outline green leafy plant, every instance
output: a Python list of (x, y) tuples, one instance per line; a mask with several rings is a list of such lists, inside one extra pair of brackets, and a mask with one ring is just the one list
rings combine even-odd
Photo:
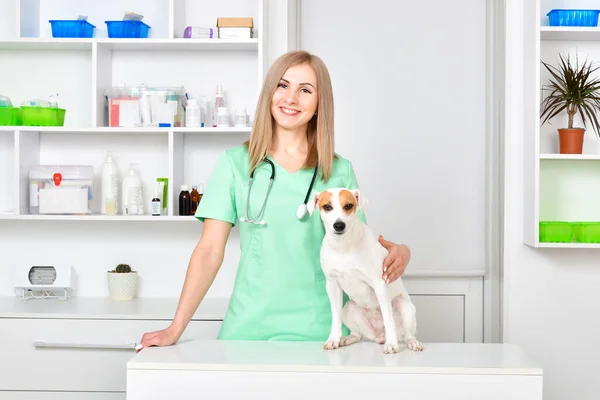
[(132, 272), (131, 267), (127, 264), (120, 264), (112, 271), (109, 272), (122, 273), (128, 273)]
[(541, 116), (543, 124), (565, 110), (568, 115), (568, 129), (573, 129), (573, 122), (576, 112), (580, 113), (584, 127), (590, 121), (595, 132), (600, 138), (600, 124), (596, 116), (596, 111), (600, 111), (600, 98), (597, 93), (600, 88), (600, 80), (592, 74), (600, 68), (587, 60), (580, 67), (578, 57), (576, 57), (576, 63), (573, 67), (569, 56), (565, 57), (560, 55), (560, 64), (558, 68), (550, 65), (542, 60), (542, 63), (551, 75), (550, 83), (543, 88), (550, 90), (550, 94), (543, 100)]

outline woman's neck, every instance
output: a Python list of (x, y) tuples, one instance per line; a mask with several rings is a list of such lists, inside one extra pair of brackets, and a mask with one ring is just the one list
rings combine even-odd
[(306, 129), (294, 131), (285, 130), (275, 126), (275, 130), (272, 145), (270, 151), (273, 153), (279, 154), (283, 153), (289, 156), (297, 157), (298, 156), (305, 157), (308, 152), (308, 146), (307, 133)]

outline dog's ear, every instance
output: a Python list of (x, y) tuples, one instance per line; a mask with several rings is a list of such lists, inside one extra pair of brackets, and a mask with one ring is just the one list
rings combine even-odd
[(313, 213), (318, 204), (320, 197), (321, 193), (320, 192), (316, 192), (313, 194), (313, 198), (308, 200), (307, 205), (307, 209), (310, 217)]
[(364, 212), (365, 207), (367, 206), (368, 202), (367, 198), (362, 194), (360, 193), (360, 189), (356, 189), (352, 191), (352, 193), (356, 201), (358, 209), (359, 209)]

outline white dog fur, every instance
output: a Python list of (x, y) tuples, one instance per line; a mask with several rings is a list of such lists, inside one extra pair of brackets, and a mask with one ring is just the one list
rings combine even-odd
[[(399, 351), (399, 339), (403, 340), (409, 350), (422, 351), (424, 346), (416, 339), (416, 309), (400, 278), (389, 284), (383, 280), (383, 262), (388, 252), (379, 242), (372, 230), (357, 217), (356, 211), (365, 209), (366, 201), (359, 190), (350, 190), (343, 188), (332, 188), (323, 192), (314, 194), (313, 198), (307, 205), (310, 216), (318, 208), (326, 231), (320, 254), (321, 265), (326, 277), (326, 288), (331, 305), (332, 323), (330, 335), (324, 345), (324, 349), (335, 349), (355, 343), (364, 337), (383, 345), (383, 353), (395, 353)], [(350, 335), (342, 338), (342, 322), (350, 329)], [(343, 291), (350, 297), (348, 303), (343, 307)]]

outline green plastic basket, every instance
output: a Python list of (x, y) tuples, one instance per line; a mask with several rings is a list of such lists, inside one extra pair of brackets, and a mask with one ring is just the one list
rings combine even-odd
[(575, 238), (577, 242), (584, 243), (600, 243), (600, 222), (582, 222), (577, 224), (577, 228), (575, 232)]
[(570, 222), (562, 221), (541, 221), (539, 225), (539, 238), (540, 242), (563, 243), (568, 242), (572, 242), (574, 238), (575, 230), (575, 224)]
[(64, 122), (66, 110), (61, 108), (41, 107), (35, 107), (23, 106), (21, 109), (22, 125), (27, 126), (64, 126)]
[(17, 126), (21, 125), (21, 112), (20, 108), (14, 107), (0, 107), (0, 126)]

